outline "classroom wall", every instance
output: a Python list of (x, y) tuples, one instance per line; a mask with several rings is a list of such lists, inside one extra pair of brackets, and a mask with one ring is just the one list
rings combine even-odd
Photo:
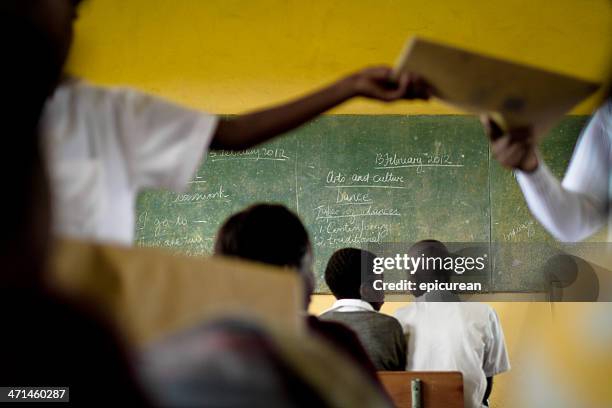
[[(69, 64), (69, 71), (100, 84), (127, 84), (193, 107), (217, 113), (236, 113), (292, 97), (362, 66), (393, 62), (408, 37), (417, 34), (488, 53), (594, 80), (607, 81), (612, 57), (612, 13), (610, 0), (488, 0), (395, 1), (391, 0), (173, 0), (87, 0), (83, 6), (77, 28), (76, 43)], [(356, 100), (337, 109), (332, 113), (351, 114), (437, 114), (457, 112), (439, 103), (397, 103), (392, 105)], [(495, 307), (505, 330), (511, 357), (515, 354), (530, 303), (496, 303)], [(513, 406), (510, 379), (521, 374), (516, 368), (511, 374), (502, 375), (496, 382), (493, 400), (493, 407)], [(315, 296), (310, 310), (318, 314), (334, 301), (330, 296)], [(591, 111), (597, 99), (592, 98), (573, 112), (584, 115)], [(389, 312), (401, 304), (388, 304), (384, 311)]]
[[(421, 35), (495, 55), (595, 80), (605, 79), (612, 59), (612, 12), (609, 0), (440, 0), (436, 1), (406, 0), (132, 0), (87, 0), (82, 8), (74, 51), (69, 66), (72, 71), (95, 82), (107, 84), (130, 84), (193, 106), (219, 113), (235, 113), (288, 98), (366, 65), (394, 62), (407, 38), (415, 34)], [(445, 113), (455, 112), (439, 104), (400, 103), (391, 105), (356, 100), (338, 109), (334, 113), (380, 114), (385, 113)], [(589, 113), (591, 104), (581, 106), (575, 113)]]

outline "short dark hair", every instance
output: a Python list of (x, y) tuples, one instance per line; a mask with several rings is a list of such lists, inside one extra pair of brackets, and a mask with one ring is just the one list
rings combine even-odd
[(369, 281), (373, 268), (375, 255), (371, 252), (355, 248), (343, 248), (333, 253), (328, 262), (325, 271), (325, 281), (334, 296), (338, 299), (361, 299), (361, 292), (362, 282)]
[[(449, 257), (455, 257), (442, 242), (432, 239), (428, 239), (417, 242), (408, 249), (408, 255), (412, 257), (439, 258), (443, 260)], [(413, 281), (419, 288), (422, 283), (431, 283), (435, 281), (444, 282), (449, 282), (454, 271), (446, 269), (438, 263), (432, 261), (431, 265), (437, 266), (440, 265), (440, 268), (436, 267), (432, 269), (421, 267), (414, 271), (408, 271), (408, 280)], [(416, 296), (421, 296), (424, 292), (418, 289), (412, 292)]]
[(256, 204), (233, 215), (227, 219), (218, 232), (215, 244), (215, 254), (230, 256), (283, 267), (291, 267), (300, 273), (304, 281), (307, 300), (314, 289), (314, 280), (311, 267), (311, 246), (309, 236), (299, 217), (282, 205), (276, 204)]
[(271, 204), (256, 204), (233, 215), (225, 221), (218, 233), (215, 248), (215, 253), (257, 261), (268, 264), (300, 268), (305, 256), (310, 250), (310, 242), (307, 231), (298, 217), (283, 205)]

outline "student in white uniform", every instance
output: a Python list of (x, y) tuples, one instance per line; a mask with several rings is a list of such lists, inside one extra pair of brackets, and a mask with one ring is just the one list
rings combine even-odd
[[(510, 366), (502, 329), (496, 312), (486, 304), (472, 302), (460, 303), (457, 294), (445, 292), (428, 292), (414, 291), (415, 302), (396, 311), (395, 315), (408, 339), (408, 353), (406, 371), (459, 371), (463, 373), (464, 391), (464, 407), (469, 408), (480, 408), (488, 405), (488, 399), (491, 394), (494, 376), (509, 370)], [(409, 256), (442, 257), (450, 256), (445, 246), (438, 241), (427, 240), (416, 243), (409, 251)], [(431, 270), (419, 270), (408, 278), (417, 284), (431, 280), (446, 281), (450, 279), (449, 272), (443, 270), (437, 271)]]
[[(135, 220), (134, 207), (137, 194), (143, 188), (165, 188), (177, 191), (185, 189), (209, 149), (241, 150), (263, 142), (297, 127), (333, 107), (357, 96), (385, 101), (428, 96), (427, 88), (421, 80), (404, 75), (396, 82), (391, 82), (392, 70), (387, 67), (375, 67), (360, 71), (295, 101), (276, 107), (228, 119), (189, 109), (131, 89), (97, 87), (78, 80), (67, 80), (60, 85), (46, 108), (42, 126), (54, 196), (54, 230), (59, 235), (131, 245), (133, 240)], [(44, 3), (55, 11), (37, 17), (51, 33), (57, 33), (58, 47), (68, 50), (72, 40), (72, 25), (80, 0), (30, 0), (26, 3)], [(26, 11), (37, 12), (35, 7)]]
[[(612, 157), (612, 99), (608, 98), (595, 114), (581, 135), (573, 154), (571, 161), (562, 182), (552, 174), (537, 152), (537, 147), (527, 135), (518, 135), (519, 131), (513, 131), (512, 134), (502, 135), (499, 128), (490, 120), (485, 121), (487, 130), (492, 140), (492, 154), (504, 167), (515, 170), (517, 178), (531, 212), (546, 229), (557, 239), (566, 242), (576, 242), (587, 238), (612, 221), (609, 210)], [(612, 238), (612, 227), (608, 232), (608, 237)]]

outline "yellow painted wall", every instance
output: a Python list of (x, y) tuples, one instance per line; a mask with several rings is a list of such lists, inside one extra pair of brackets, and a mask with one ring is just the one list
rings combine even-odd
[[(362, 66), (394, 62), (406, 39), (414, 33), (495, 55), (595, 80), (605, 79), (612, 57), (612, 8), (610, 0), (171, 0), (87, 0), (83, 6), (74, 51), (70, 63), (70, 70), (97, 83), (112, 84), (128, 84), (200, 108), (219, 113), (235, 113), (288, 98), (332, 80)], [(335, 113), (449, 113), (448, 109), (438, 104), (400, 103), (389, 105), (355, 100), (339, 109)], [(590, 106), (583, 106), (578, 112), (587, 112)]]
[[(81, 11), (75, 46), (69, 62), (69, 70), (96, 83), (130, 85), (202, 109), (218, 113), (235, 113), (281, 101), (332, 80), (359, 67), (381, 63), (392, 64), (407, 38), (417, 34), (487, 53), (594, 80), (608, 81), (612, 58), (612, 2), (606, 0), (267, 0), (87, 0)], [(358, 100), (336, 109), (334, 113), (384, 114), (394, 113), (456, 113), (442, 105), (404, 102), (388, 105)], [(504, 326), (511, 357), (516, 353), (529, 303), (496, 303), (495, 307)], [(496, 383), (493, 400), (494, 406), (512, 407), (512, 396), (517, 390), (510, 390), (510, 379), (521, 374), (516, 368), (511, 374), (502, 375)], [(316, 296), (310, 309), (318, 314), (334, 301), (330, 296)], [(589, 113), (595, 99), (578, 107), (573, 113)], [(388, 304), (384, 310), (389, 313), (400, 304)]]

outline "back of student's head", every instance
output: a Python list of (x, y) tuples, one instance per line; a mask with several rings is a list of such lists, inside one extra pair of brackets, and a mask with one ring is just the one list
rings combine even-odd
[(325, 272), (325, 281), (334, 296), (338, 299), (358, 299), (362, 298), (362, 290), (363, 284), (368, 284), (371, 279), (375, 255), (369, 251), (353, 248), (343, 248), (333, 253), (328, 262)]
[[(422, 283), (432, 283), (436, 281), (441, 282), (449, 282), (454, 270), (444, 268), (445, 260), (453, 256), (442, 242), (435, 240), (430, 239), (417, 242), (408, 250), (408, 255), (413, 258), (422, 258), (419, 268), (415, 271), (408, 271), (408, 279), (413, 282), (418, 286)], [(419, 296), (423, 294), (419, 289), (413, 292), (414, 296)]]
[[(12, 14), (18, 18), (27, 20), (35, 24), (38, 29), (42, 31), (47, 39), (53, 46), (53, 58), (62, 65), (68, 54), (73, 38), (73, 23), (76, 17), (76, 9), (80, 1), (70, 0), (3, 0), (0, 4), (0, 12)], [(20, 38), (16, 36), (11, 38), (15, 43), (20, 44)]]
[[(291, 359), (286, 359), (287, 351), (296, 348), (302, 355), (303, 337), (297, 344), (293, 336), (269, 333), (255, 322), (241, 319), (225, 319), (209, 321), (173, 334), (145, 349), (141, 356), (140, 367), (145, 382), (160, 406), (171, 407), (245, 407), (249, 406), (268, 407), (302, 407), (327, 406), (318, 389), (310, 385), (301, 367), (305, 364), (311, 370), (316, 368), (316, 362), (304, 360), (297, 371), (293, 366)], [(282, 349), (277, 346), (279, 339), (284, 343)]]
[(228, 218), (218, 232), (215, 247), (215, 253), (293, 269), (301, 274), (305, 283), (308, 297), (313, 289), (311, 244), (307, 231), (298, 217), (283, 205), (273, 204), (257, 204), (237, 213)]

